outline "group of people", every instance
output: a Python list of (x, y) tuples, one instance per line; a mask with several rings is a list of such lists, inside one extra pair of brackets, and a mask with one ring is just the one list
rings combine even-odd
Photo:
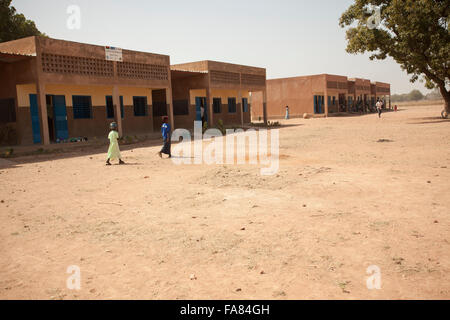
[[(118, 126), (116, 122), (112, 122), (110, 125), (110, 130), (108, 137), (110, 143), (108, 151), (106, 165), (109, 166), (111, 165), (111, 161), (118, 159), (119, 161), (119, 165), (122, 165), (126, 163), (122, 159), (121, 155), (118, 141), (119, 139)], [(171, 159), (171, 127), (168, 121), (168, 116), (163, 117), (163, 122), (161, 128), (161, 132), (163, 140), (163, 145), (162, 149), (157, 153), (162, 159), (162, 154), (167, 154)]]
[[(108, 151), (106, 165), (110, 166), (112, 160), (118, 159), (120, 165), (126, 164), (121, 157), (119, 145), (118, 141), (119, 139), (119, 134), (117, 130), (118, 127), (116, 122), (112, 122), (110, 125), (110, 132), (108, 136), (110, 143)], [(162, 149), (157, 153), (162, 159), (162, 154), (167, 154), (171, 159), (171, 140), (170, 136), (171, 132), (171, 127), (168, 121), (168, 117), (164, 116), (161, 128), (161, 132), (163, 140), (163, 145)], [(379, 99), (376, 104), (376, 108), (378, 113), (380, 119), (384, 105), (383, 101)], [(202, 122), (204, 122), (204, 108), (202, 104), (201, 109), (201, 114)], [(286, 113), (285, 118), (289, 120), (289, 108), (290, 107), (286, 106)]]

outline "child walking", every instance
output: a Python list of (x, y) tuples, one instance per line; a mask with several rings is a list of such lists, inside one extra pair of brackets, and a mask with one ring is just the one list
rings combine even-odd
[(168, 122), (168, 118), (166, 115), (163, 119), (163, 123), (161, 127), (161, 131), (164, 143), (164, 144), (161, 150), (158, 154), (162, 159), (162, 153), (169, 155), (169, 158), (171, 158), (171, 128), (169, 123)]
[(106, 165), (110, 166), (111, 165), (110, 160), (112, 160), (119, 159), (119, 163), (120, 165), (125, 164), (123, 160), (122, 162), (118, 141), (119, 135), (117, 131), (117, 123), (113, 122), (109, 125), (111, 130), (108, 136), (108, 138), (110, 141), (110, 143), (108, 151), (108, 158), (106, 162)]

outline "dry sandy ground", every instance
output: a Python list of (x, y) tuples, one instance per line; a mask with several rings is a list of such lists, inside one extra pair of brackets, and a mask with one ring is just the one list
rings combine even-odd
[[(3, 161), (0, 171), (0, 299), (41, 299), (314, 299), (450, 299), (450, 122), (438, 119), (442, 106), (422, 106), (385, 114), (381, 120), (375, 115), (288, 121), (289, 126), (280, 129), (281, 159), (278, 176), (262, 177), (256, 165), (226, 166), (189, 165), (176, 166), (169, 160), (161, 160), (155, 154), (159, 148), (146, 146), (123, 152), (127, 166), (104, 167), (105, 153), (60, 155), (34, 161), (26, 158)], [(75, 264), (81, 269), (81, 291), (66, 289), (67, 267)], [(382, 285), (381, 290), (368, 290), (366, 269), (372, 265), (380, 266)], [(393, 141), (380, 143), (379, 138)]]

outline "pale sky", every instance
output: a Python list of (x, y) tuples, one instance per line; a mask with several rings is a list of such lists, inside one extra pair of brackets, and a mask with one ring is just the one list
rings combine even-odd
[[(39, 30), (54, 38), (94, 44), (115, 46), (127, 49), (171, 55), (171, 64), (203, 60), (213, 60), (267, 68), (267, 79), (325, 73), (343, 75), (391, 83), (391, 93), (407, 93), (414, 89), (418, 89), (425, 93), (429, 91), (420, 83), (410, 84), (408, 75), (390, 58), (384, 61), (370, 61), (367, 55), (351, 55), (346, 52), (345, 31), (338, 26), (339, 17), (353, 1), (349, 0), (220, 0), (79, 0), (13, 0), (12, 5), (29, 19), (34, 20)], [(71, 5), (78, 5), (81, 11), (81, 28), (72, 30), (67, 27), (68, 14), (66, 9)]]

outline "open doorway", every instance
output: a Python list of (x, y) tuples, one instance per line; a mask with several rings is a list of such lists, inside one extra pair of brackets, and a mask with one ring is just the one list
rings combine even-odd
[(49, 137), (50, 141), (55, 142), (60, 142), (68, 139), (68, 132), (67, 115), (65, 97), (64, 95), (46, 95), (47, 116), (48, 120), (48, 125)]
[(203, 124), (208, 121), (208, 117), (206, 103), (206, 97), (195, 97), (196, 107), (196, 121), (202, 121), (202, 125)]
[(346, 107), (347, 102), (346, 99), (346, 95), (345, 93), (343, 94), (339, 94), (338, 99), (338, 110), (339, 112), (343, 112), (347, 111), (347, 105)]
[(51, 95), (46, 95), (47, 119), (48, 117), (48, 127), (49, 137), (50, 141), (55, 142), (56, 140), (55, 136), (54, 121), (54, 115), (53, 100), (53, 96)]
[(165, 89), (160, 89), (156, 90), (152, 90), (152, 94), (153, 124), (154, 131), (156, 131), (160, 130), (163, 120), (162, 120), (164, 116), (168, 116), (167, 108), (166, 91)]

